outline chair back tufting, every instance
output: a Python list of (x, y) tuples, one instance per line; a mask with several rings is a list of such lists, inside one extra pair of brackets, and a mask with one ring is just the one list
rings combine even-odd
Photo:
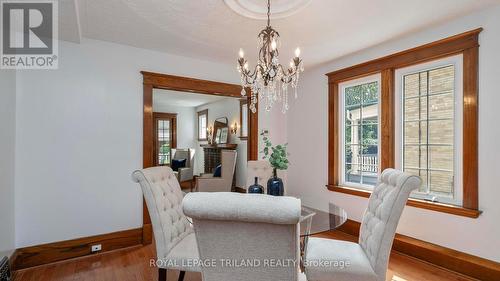
[(182, 206), (183, 194), (179, 184), (171, 168), (166, 166), (155, 167), (134, 171), (132, 175), (133, 180), (140, 184), (146, 203), (151, 218), (158, 258), (165, 258), (174, 246), (187, 235), (194, 232), (182, 210)]
[(385, 277), (392, 245), (398, 223), (404, 207), (411, 192), (421, 186), (421, 178), (393, 169), (387, 169), (382, 172), (379, 178), (378, 182), (369, 199), (368, 207), (364, 214), (360, 231), (359, 243), (367, 256), (373, 269), (377, 275), (377, 280), (385, 280)]

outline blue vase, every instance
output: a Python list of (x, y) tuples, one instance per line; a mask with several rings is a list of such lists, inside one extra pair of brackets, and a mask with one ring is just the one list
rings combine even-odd
[(284, 194), (284, 187), (283, 182), (281, 178), (277, 177), (277, 173), (276, 169), (273, 169), (273, 177), (270, 178), (267, 183), (267, 193), (268, 195), (279, 196), (283, 196)]
[(248, 193), (261, 194), (265, 193), (264, 192), (264, 190), (263, 186), (259, 185), (258, 182), (258, 177), (255, 177), (255, 181), (254, 185), (251, 185), (248, 189)]

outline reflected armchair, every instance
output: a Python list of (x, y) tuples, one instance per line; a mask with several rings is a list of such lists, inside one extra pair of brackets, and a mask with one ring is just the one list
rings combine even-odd
[[(182, 159), (186, 159), (186, 166), (181, 168), (178, 168), (178, 171), (174, 171), (174, 173), (177, 178), (179, 182), (192, 181), (193, 179), (194, 163), (195, 149), (190, 148), (182, 149), (178, 149), (174, 148), (172, 149), (171, 150), (172, 159), (171, 161), (175, 159), (178, 160)], [(171, 166), (172, 168), (172, 164), (171, 162)]]
[(229, 192), (232, 190), (233, 180), (235, 170), (237, 154), (237, 150), (221, 150), (221, 177), (214, 177), (213, 174), (203, 174), (197, 178), (197, 183), (196, 187), (197, 191), (206, 192)]

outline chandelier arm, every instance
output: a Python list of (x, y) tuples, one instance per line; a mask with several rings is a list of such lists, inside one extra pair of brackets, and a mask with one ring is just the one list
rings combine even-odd
[[(244, 72), (242, 72), (242, 76), (245, 78), (245, 82), (248, 84), (254, 84), (257, 79), (257, 71), (258, 66), (255, 66), (253, 73), (248, 70)], [(252, 81), (250, 82), (249, 83), (249, 79), (250, 77)]]

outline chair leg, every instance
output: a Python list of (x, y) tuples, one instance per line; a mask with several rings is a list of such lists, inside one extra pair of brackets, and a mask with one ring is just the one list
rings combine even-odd
[(159, 268), (158, 271), (158, 277), (159, 275), (158, 281), (167, 281), (167, 269), (163, 268)]
[(178, 281), (183, 281), (184, 280), (185, 272), (186, 271), (180, 271)]

